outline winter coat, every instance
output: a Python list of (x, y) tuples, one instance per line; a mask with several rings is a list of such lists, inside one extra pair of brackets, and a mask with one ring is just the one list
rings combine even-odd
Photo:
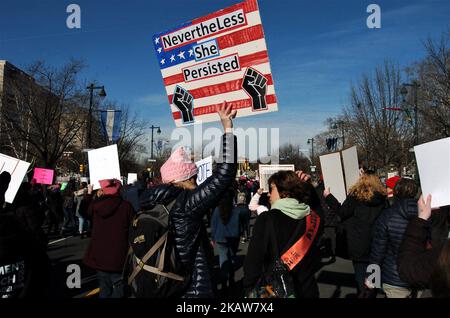
[[(134, 216), (134, 211), (132, 205), (118, 196), (113, 196), (105, 195), (91, 202), (87, 211), (88, 217), (92, 217), (93, 224), (92, 227), (91, 240), (84, 259), (84, 263), (88, 266), (96, 270), (111, 272), (122, 272), (128, 249), (128, 238), (129, 228)], [(91, 196), (86, 196), (90, 200)]]
[(216, 208), (212, 214), (211, 223), (211, 237), (213, 241), (222, 243), (226, 243), (228, 238), (240, 238), (240, 226), (239, 222), (240, 210), (239, 208), (234, 208), (232, 209), (230, 218), (228, 224), (223, 224), (220, 215), (220, 209)]
[(231, 134), (224, 134), (223, 139), (222, 162), (217, 164), (216, 172), (194, 190), (184, 190), (171, 185), (161, 185), (155, 188), (146, 190), (141, 197), (141, 207), (146, 210), (151, 209), (157, 204), (167, 205), (176, 198), (176, 202), (170, 212), (169, 221), (174, 228), (176, 249), (179, 255), (180, 260), (187, 271), (191, 271), (191, 282), (184, 296), (190, 298), (197, 298), (212, 297), (212, 285), (211, 281), (212, 265), (212, 252), (203, 218), (209, 210), (217, 205), (225, 190), (229, 188), (234, 180), (237, 170), (237, 159), (236, 138)]
[(448, 208), (442, 208), (438, 211), (433, 212), (431, 219), (427, 221), (417, 217), (412, 218), (406, 229), (402, 243), (400, 247), (397, 262), (399, 275), (401, 279), (409, 284), (413, 287), (419, 289), (426, 289), (430, 287), (430, 278), (438, 259), (444, 244), (448, 238), (448, 225), (447, 221), (449, 210)]
[(50, 273), (50, 262), (44, 248), (24, 226), (17, 216), (11, 213), (0, 213), (0, 298), (28, 298), (32, 299), (48, 297)]
[(379, 193), (376, 193), (370, 201), (361, 201), (352, 196), (348, 196), (347, 198), (341, 206), (335, 198), (330, 194), (326, 199), (326, 200), (330, 207), (339, 207), (336, 212), (341, 220), (339, 226), (345, 233), (349, 259), (353, 261), (362, 262), (369, 262), (371, 243), (372, 243), (373, 227), (375, 222), (383, 210), (383, 209), (387, 208), (387, 201), (385, 196)]
[(376, 264), (381, 266), (382, 282), (394, 286), (408, 288), (409, 284), (400, 279), (397, 268), (397, 261), (399, 249), (404, 236), (405, 231), (409, 221), (413, 218), (417, 216), (417, 201), (413, 199), (400, 199), (393, 204), (393, 206), (383, 211), (383, 212), (377, 220), (374, 227), (370, 259), (370, 264)]
[[(292, 246), (287, 246), (300, 221), (301, 225), (297, 235), (298, 239), (305, 234), (306, 226), (306, 217), (299, 220), (291, 218), (279, 210), (274, 209), (259, 215), (254, 226), (253, 233), (244, 263), (244, 288), (253, 288), (259, 279), (269, 268), (277, 256), (273, 255), (271, 244), (270, 232), (271, 223), (273, 223), (278, 249), (281, 255)], [(294, 286), (297, 298), (315, 298), (319, 297), (319, 293), (317, 283), (314, 275), (318, 267), (320, 260), (317, 245), (319, 238), (318, 234), (307, 253), (299, 264), (291, 271), (294, 282)]]

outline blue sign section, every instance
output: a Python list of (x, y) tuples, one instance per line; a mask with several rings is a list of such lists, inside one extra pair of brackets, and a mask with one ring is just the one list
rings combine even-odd
[(164, 69), (170, 67), (190, 61), (195, 60), (193, 48), (197, 43), (193, 42), (181, 47), (179, 47), (172, 49), (164, 50), (162, 41), (161, 36), (175, 31), (190, 25), (192, 24), (190, 22), (167, 31), (157, 34), (153, 36), (153, 43), (160, 68), (160, 69)]
[(216, 39), (213, 39), (208, 41), (204, 42), (198, 44), (193, 47), (195, 60), (198, 62), (207, 59), (214, 57), (220, 56), (220, 51)]

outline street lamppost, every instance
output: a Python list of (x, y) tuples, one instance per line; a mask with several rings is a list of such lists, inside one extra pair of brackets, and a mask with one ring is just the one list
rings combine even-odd
[(153, 153), (154, 137), (154, 129), (157, 129), (157, 133), (158, 135), (161, 134), (161, 130), (159, 126), (153, 126), (153, 125), (150, 127), (152, 131), (151, 136), (151, 159), (153, 159)]
[(91, 150), (92, 137), (91, 139), (92, 117), (93, 98), (93, 94), (94, 90), (100, 90), (99, 94), (98, 94), (101, 98), (106, 97), (106, 93), (104, 89), (104, 86), (95, 86), (92, 82), (86, 89), (90, 90), (90, 102), (89, 106), (88, 123), (88, 129), (87, 148)]
[[(418, 123), (418, 90), (420, 86), (420, 85), (417, 81), (413, 81), (413, 83), (404, 83), (402, 86), (400, 93), (403, 97), (403, 103), (406, 103), (406, 96), (408, 95), (408, 91), (407, 87), (412, 87), (413, 92), (414, 96), (414, 109), (413, 107), (414, 115), (414, 139), (415, 145), (419, 145)], [(410, 115), (410, 109), (406, 108), (404, 109), (402, 108), (407, 114), (410, 121), (412, 122), (412, 119)]]
[(313, 166), (314, 152), (314, 138), (310, 138), (312, 139), (308, 139), (307, 142), (308, 146), (310, 143), (312, 148), (311, 151), (312, 149), (311, 154), (311, 162)]

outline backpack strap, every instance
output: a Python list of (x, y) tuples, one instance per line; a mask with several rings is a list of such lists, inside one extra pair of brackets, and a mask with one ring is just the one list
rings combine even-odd
[[(183, 281), (186, 279), (183, 277), (170, 272), (164, 272), (152, 266), (146, 265), (144, 264), (142, 269), (149, 272), (153, 273), (157, 275), (169, 278), (175, 280), (179, 281)], [(135, 257), (138, 262), (141, 261), (136, 257)]]
[(145, 264), (161, 246), (167, 239), (167, 233), (168, 235), (167, 231), (150, 249), (138, 263), (138, 264), (128, 279), (128, 284), (130, 285), (137, 275), (143, 268)]
[[(150, 272), (177, 280), (184, 280), (184, 278), (180, 276), (176, 275), (172, 273), (166, 273), (162, 272), (164, 265), (165, 255), (167, 243), (168, 230), (150, 249), (144, 256), (141, 260), (135, 256), (138, 264), (128, 279), (128, 284), (130, 285), (136, 277), (141, 270), (144, 269)], [(161, 253), (159, 261), (158, 268), (146, 265), (146, 263), (155, 253), (159, 249), (164, 242), (164, 246)], [(161, 205), (168, 214), (177, 201), (174, 199), (166, 206), (162, 204)], [(130, 249), (132, 253), (132, 248), (130, 245)]]

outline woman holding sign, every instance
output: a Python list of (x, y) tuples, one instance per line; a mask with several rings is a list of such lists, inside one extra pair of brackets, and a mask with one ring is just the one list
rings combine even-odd
[(211, 279), (212, 265), (209, 258), (212, 254), (211, 247), (203, 220), (204, 216), (211, 208), (215, 207), (224, 193), (233, 183), (237, 170), (237, 161), (236, 138), (232, 132), (233, 125), (232, 120), (236, 114), (236, 110), (232, 111), (232, 106), (225, 103), (217, 110), (225, 131), (223, 136), (221, 157), (217, 160), (217, 167), (213, 175), (200, 185), (196, 185), (197, 168), (183, 148), (176, 150), (161, 168), (161, 173), (163, 185), (147, 190), (141, 197), (141, 207), (145, 210), (149, 210), (160, 203), (166, 206), (173, 204), (169, 216), (169, 223), (173, 225), (175, 246), (184, 269), (188, 272), (190, 277), (188, 286), (182, 291), (183, 297), (192, 298), (213, 297), (213, 288)]

